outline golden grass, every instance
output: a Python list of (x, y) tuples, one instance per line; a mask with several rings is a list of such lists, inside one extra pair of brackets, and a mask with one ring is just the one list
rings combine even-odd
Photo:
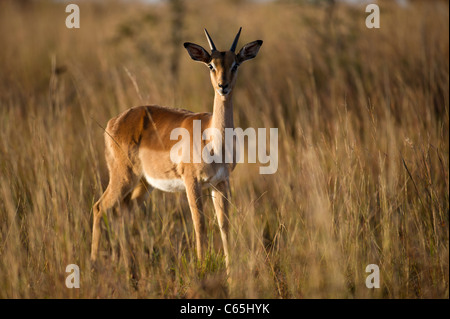
[[(381, 30), (366, 29), (364, 7), (302, 5), (292, 2), (259, 4), (236, 1), (232, 3), (187, 1), (181, 10), (165, 5), (149, 6), (108, 1), (81, 4), (81, 29), (66, 29), (64, 3), (1, 1), (0, 6), (0, 222), (0, 298), (182, 298), (186, 297), (283, 298), (449, 298), (449, 25), (448, 2), (430, 1), (399, 9), (389, 1), (381, 2)], [(257, 165), (239, 164), (232, 177), (231, 246), (233, 284), (226, 290), (220, 238), (210, 199), (205, 202), (211, 249), (205, 266), (199, 268), (195, 263), (193, 228), (185, 195), (153, 192), (146, 207), (129, 216), (109, 214), (103, 226), (100, 271), (92, 272), (89, 263), (92, 206), (109, 182), (104, 158), (103, 129), (108, 119), (129, 107), (141, 104), (156, 104), (181, 107), (196, 111), (211, 111), (213, 94), (206, 68), (190, 60), (181, 43), (188, 40), (206, 46), (202, 28), (206, 26), (220, 49), (227, 49), (240, 25), (244, 28), (239, 45), (258, 39), (265, 40), (258, 57), (242, 66), (235, 93), (235, 125), (241, 127), (279, 127), (279, 169), (275, 175), (258, 175)], [(81, 289), (65, 288), (66, 264), (79, 264), (81, 271)], [(365, 288), (366, 265), (378, 263), (381, 273), (381, 289)], [(131, 264), (123, 257), (123, 248), (133, 252)]]

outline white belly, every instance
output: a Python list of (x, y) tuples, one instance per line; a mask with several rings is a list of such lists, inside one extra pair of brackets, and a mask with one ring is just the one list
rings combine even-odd
[[(182, 179), (156, 179), (145, 175), (147, 182), (154, 188), (167, 192), (185, 192), (186, 190), (184, 182)], [(226, 179), (228, 171), (224, 167), (220, 167), (217, 171), (216, 174), (212, 176), (201, 181), (203, 188), (207, 188), (211, 186), (211, 184), (214, 185), (221, 181)]]
[(153, 187), (160, 190), (167, 192), (184, 192), (185, 190), (185, 185), (182, 179), (157, 179), (146, 176), (145, 177), (146, 179), (149, 184)]

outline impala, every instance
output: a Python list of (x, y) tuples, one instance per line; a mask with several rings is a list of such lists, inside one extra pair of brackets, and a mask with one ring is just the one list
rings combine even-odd
[[(205, 33), (211, 50), (211, 54), (199, 45), (187, 42), (183, 44), (192, 59), (203, 63), (209, 68), (211, 81), (215, 93), (213, 113), (195, 113), (185, 110), (169, 108), (155, 105), (134, 107), (113, 118), (108, 122), (105, 132), (106, 159), (109, 172), (109, 183), (101, 198), (93, 205), (93, 224), (91, 260), (96, 261), (100, 236), (100, 221), (103, 213), (119, 204), (123, 207), (131, 208), (132, 203), (142, 204), (154, 188), (168, 192), (182, 191), (186, 192), (195, 231), (197, 258), (201, 261), (204, 256), (206, 241), (206, 230), (202, 204), (202, 189), (211, 187), (214, 207), (220, 229), (227, 272), (229, 276), (230, 262), (228, 242), (229, 225), (228, 214), (230, 190), (229, 177), (236, 163), (214, 162), (210, 163), (193, 161), (174, 163), (170, 157), (170, 152), (176, 141), (170, 138), (172, 130), (184, 127), (189, 133), (192, 140), (194, 123), (200, 120), (202, 133), (207, 128), (217, 129), (224, 138), (226, 128), (234, 128), (232, 97), (238, 69), (243, 62), (256, 56), (263, 42), (259, 40), (247, 44), (236, 54), (236, 48), (242, 28), (240, 28), (229, 51), (218, 51), (206, 29)], [(224, 142), (212, 139), (212, 152), (223, 152)], [(202, 146), (208, 142), (203, 140)]]

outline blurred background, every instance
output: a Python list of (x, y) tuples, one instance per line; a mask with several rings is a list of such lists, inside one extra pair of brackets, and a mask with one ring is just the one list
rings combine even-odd
[[(11, 298), (449, 298), (449, 6), (448, 1), (379, 1), (381, 29), (366, 29), (366, 1), (183, 1), (72, 1), (80, 6), (80, 29), (65, 28), (67, 1), (0, 1), (0, 298)], [(231, 235), (232, 283), (227, 289), (220, 237), (211, 200), (204, 201), (210, 242), (206, 265), (196, 265), (192, 222), (185, 195), (154, 191), (145, 207), (130, 215), (110, 214), (104, 219), (101, 246), (101, 272), (91, 272), (89, 260), (91, 238), (92, 206), (109, 183), (104, 154), (103, 129), (110, 118), (132, 106), (151, 104), (185, 108), (197, 112), (212, 112), (213, 92), (206, 67), (191, 60), (182, 45), (187, 41), (208, 47), (203, 31), (206, 26), (219, 50), (227, 50), (240, 26), (243, 30), (238, 47), (257, 39), (265, 41), (257, 58), (241, 66), (234, 96), (235, 127), (277, 127), (279, 134), (279, 168), (275, 175), (259, 175), (258, 164), (239, 164), (232, 176)], [(77, 264), (81, 270), (81, 289), (65, 288), (66, 265)], [(379, 265), (381, 289), (368, 289), (365, 285), (367, 264)], [(124, 257), (123, 250), (132, 252), (131, 260)]]

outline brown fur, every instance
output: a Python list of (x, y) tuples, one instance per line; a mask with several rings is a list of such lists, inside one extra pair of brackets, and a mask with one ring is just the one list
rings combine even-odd
[[(130, 202), (135, 202), (139, 205), (145, 200), (153, 188), (146, 179), (169, 180), (183, 180), (192, 216), (196, 238), (197, 257), (203, 259), (206, 243), (206, 232), (201, 193), (203, 187), (212, 187), (213, 201), (221, 233), (227, 269), (229, 275), (229, 240), (228, 236), (229, 228), (228, 211), (230, 191), (229, 184), (229, 176), (236, 163), (193, 163), (191, 149), (191, 163), (175, 163), (170, 160), (170, 151), (177, 141), (170, 139), (170, 133), (175, 128), (185, 128), (190, 132), (191, 146), (193, 145), (193, 120), (201, 120), (201, 132), (208, 128), (217, 128), (225, 137), (224, 128), (234, 128), (233, 119), (232, 93), (236, 80), (237, 71), (232, 69), (233, 63), (240, 63), (255, 56), (263, 41), (255, 41), (245, 46), (237, 55), (230, 51), (223, 52), (213, 51), (211, 55), (198, 45), (184, 44), (193, 59), (208, 64), (213, 63), (215, 67), (211, 72), (211, 80), (215, 93), (213, 113), (195, 113), (185, 110), (156, 106), (142, 106), (130, 108), (108, 122), (105, 134), (106, 156), (110, 179), (107, 189), (93, 207), (93, 228), (91, 258), (94, 262), (97, 258), (100, 233), (100, 221), (102, 214), (119, 203), (123, 207), (130, 207)], [(224, 86), (228, 88), (228, 94), (222, 95)], [(246, 46), (251, 49), (250, 54), (245, 51)], [(210, 141), (202, 141), (202, 147)], [(212, 182), (214, 176), (221, 177)], [(220, 169), (223, 175), (216, 175)]]

